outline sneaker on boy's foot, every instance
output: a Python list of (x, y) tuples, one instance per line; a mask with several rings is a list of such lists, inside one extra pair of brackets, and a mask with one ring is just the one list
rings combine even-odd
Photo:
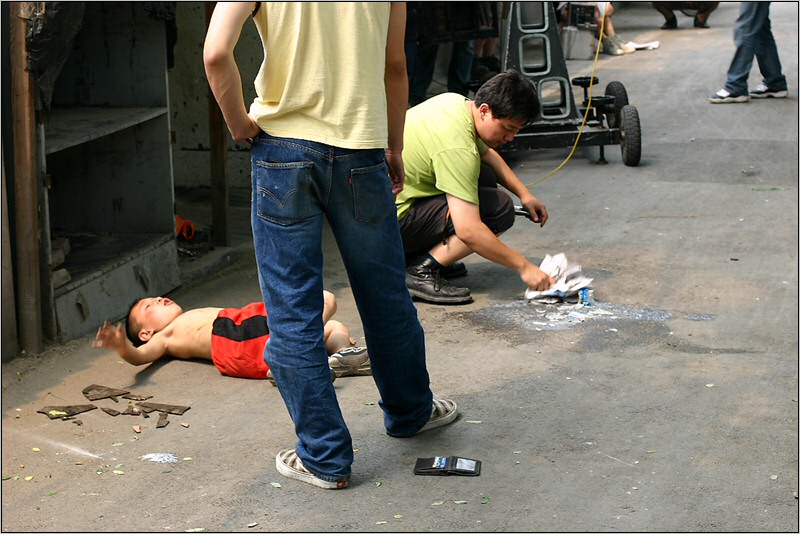
[(788, 91), (785, 89), (781, 90), (777, 90), (771, 89), (763, 83), (760, 84), (754, 89), (750, 91), (750, 96), (755, 99), (768, 98), (783, 98), (787, 97)]
[(724, 89), (722, 89), (712, 94), (707, 97), (710, 103), (739, 103), (748, 102), (750, 98), (748, 94), (741, 94), (735, 95), (731, 93)]
[(329, 357), (329, 366), (334, 372), (337, 378), (348, 376), (366, 376), (371, 375), (371, 368), (369, 355), (366, 347), (349, 347), (338, 351)]
[(330, 481), (322, 480), (306, 469), (300, 459), (297, 455), (295, 449), (286, 449), (279, 452), (276, 458), (276, 467), (279, 473), (289, 478), (305, 482), (324, 489), (341, 489), (347, 487), (349, 476), (338, 481)]
[[(271, 371), (272, 370), (268, 370), (266, 378), (270, 382), (272, 386), (277, 387), (277, 384), (275, 380)], [(334, 382), (337, 376), (333, 369), (330, 369), (331, 378), (331, 382)]]
[(428, 421), (417, 433), (419, 433), (438, 427), (446, 425), (454, 421), (457, 416), (457, 405), (453, 400), (433, 398), (433, 407), (431, 415)]

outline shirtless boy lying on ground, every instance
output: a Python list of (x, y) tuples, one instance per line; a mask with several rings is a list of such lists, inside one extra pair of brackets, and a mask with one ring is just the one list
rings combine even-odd
[[(240, 309), (208, 307), (184, 311), (176, 302), (164, 297), (151, 297), (142, 299), (133, 304), (127, 318), (127, 338), (121, 322), (115, 326), (106, 321), (98, 330), (93, 347), (114, 350), (127, 362), (137, 366), (150, 363), (165, 355), (185, 359), (198, 358), (211, 360), (222, 374), (234, 377), (265, 379), (272, 377), (264, 358), (264, 347), (269, 337), (267, 314), (263, 302), (252, 303)], [(341, 322), (331, 319), (337, 308), (334, 294), (323, 290), (324, 306), (323, 315), (325, 344), (328, 351), (332, 377), (371, 375), (369, 356), (365, 347), (357, 347), (348, 330)]]

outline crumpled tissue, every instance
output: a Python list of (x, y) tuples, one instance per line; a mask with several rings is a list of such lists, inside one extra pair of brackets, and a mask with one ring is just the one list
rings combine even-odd
[(580, 289), (589, 288), (594, 279), (583, 276), (581, 265), (568, 260), (564, 252), (553, 255), (546, 254), (540, 265), (541, 270), (555, 279), (556, 283), (544, 291), (536, 291), (529, 288), (525, 290), (525, 298), (529, 301), (533, 300), (553, 302), (577, 295)]

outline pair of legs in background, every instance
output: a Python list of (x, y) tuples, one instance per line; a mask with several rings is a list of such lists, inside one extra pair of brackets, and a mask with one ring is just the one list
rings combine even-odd
[[(769, 15), (770, 2), (741, 2), (739, 15), (734, 26), (734, 40), (736, 50), (728, 71), (724, 88), (708, 97), (711, 103), (737, 103), (746, 102), (753, 98), (785, 98), (787, 94), (787, 82), (783, 73), (776, 44), (772, 33)], [(748, 91), (748, 80), (754, 57), (757, 62), (762, 78), (762, 83), (752, 90)]]

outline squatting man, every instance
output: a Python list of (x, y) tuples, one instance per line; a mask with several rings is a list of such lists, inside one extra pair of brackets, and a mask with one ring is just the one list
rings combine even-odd
[(497, 237), (514, 225), (514, 206), (509, 195), (497, 187), (497, 182), (518, 197), (530, 220), (543, 227), (549, 217), (544, 204), (530, 192), (495, 149), (512, 140), (523, 127), (537, 117), (541, 105), (531, 81), (514, 70), (509, 70), (492, 77), (476, 93), (474, 101), (455, 93), (439, 94), (407, 111), (403, 157), (406, 173), (405, 187), (395, 199), (407, 264), (407, 287), (413, 296), (432, 303), (458, 304), (472, 301), (469, 289), (452, 285), (447, 279), (466, 274), (466, 269), (460, 260), (474, 252), (491, 261), (515, 270), (528, 288), (539, 291), (547, 290), (556, 281)]

